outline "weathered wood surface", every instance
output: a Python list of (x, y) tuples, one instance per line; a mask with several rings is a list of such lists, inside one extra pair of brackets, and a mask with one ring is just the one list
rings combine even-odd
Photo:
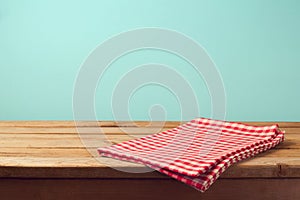
[[(80, 177), (91, 178), (113, 177), (118, 178), (127, 177), (140, 178), (138, 177), (165, 178), (167, 177), (156, 172), (151, 172), (146, 174), (140, 173), (132, 174), (128, 173), (118, 172), (110, 167), (129, 167), (144, 168), (144, 166), (120, 161), (114, 163), (107, 166), (94, 158), (85, 147), (92, 151), (96, 152), (96, 148), (100, 146), (104, 136), (99, 136), (99, 126), (101, 126), (101, 130), (105, 135), (105, 139), (112, 143), (116, 143), (164, 130), (178, 126), (181, 122), (165, 122), (164, 127), (160, 127), (162, 122), (153, 122), (149, 126), (149, 122), (82, 122), (78, 123), (80, 131), (84, 132), (83, 136), (85, 145), (83, 145), (73, 121), (2, 121), (0, 124), (0, 177), (25, 177), (38, 178), (42, 177), (55, 178), (76, 178)], [(256, 125), (267, 125), (278, 123), (281, 129), (286, 131), (286, 141), (274, 149), (270, 150), (255, 157), (239, 163), (228, 169), (220, 178), (244, 178), (279, 177), (300, 178), (300, 123), (296, 122), (246, 122), (247, 124)], [(81, 173), (77, 173), (80, 167)]]
[[(245, 122), (245, 123), (258, 126), (278, 123), (281, 129), (286, 131), (286, 138), (284, 142), (273, 149), (230, 167), (208, 191), (202, 194), (195, 190), (166, 176), (154, 171), (146, 173), (128, 173), (120, 171), (113, 168), (137, 170), (148, 169), (141, 165), (118, 161), (108, 158), (95, 159), (89, 152), (95, 152), (103, 139), (116, 143), (169, 129), (178, 126), (181, 122), (166, 122), (161, 129), (162, 122), (112, 122), (108, 121), (102, 122), (79, 122), (76, 129), (74, 121), (0, 121), (0, 189), (1, 199), (63, 199), (68, 198), (79, 199), (200, 199), (235, 199), (300, 199), (300, 122)], [(84, 132), (84, 134), (78, 134), (78, 130)], [(80, 137), (84, 137), (84, 141), (81, 141)], [(99, 135), (100, 131), (104, 134)], [(108, 162), (109, 166), (104, 164)]]

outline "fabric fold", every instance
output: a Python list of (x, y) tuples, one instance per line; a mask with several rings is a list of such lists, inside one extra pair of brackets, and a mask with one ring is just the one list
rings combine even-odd
[(258, 127), (260, 126), (252, 126), (234, 122), (229, 122), (202, 118), (198, 118), (172, 129), (140, 138), (124, 142), (107, 147), (98, 148), (98, 152), (102, 156), (143, 164), (180, 181), (189, 185), (202, 192), (208, 189), (228, 167), (237, 162), (256, 155), (269, 149), (274, 147), (284, 140), (284, 132), (280, 131), (277, 125)]

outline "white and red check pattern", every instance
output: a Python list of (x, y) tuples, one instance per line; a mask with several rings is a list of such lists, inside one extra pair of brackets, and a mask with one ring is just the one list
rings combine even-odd
[(198, 118), (180, 126), (163, 132), (124, 142), (107, 147), (99, 148), (98, 151), (100, 155), (143, 164), (170, 176), (199, 190), (204, 191), (232, 164), (257, 154), (273, 147), (280, 143), (284, 138), (284, 133), (279, 130), (277, 125), (260, 127), (245, 125), (240, 123), (228, 122), (203, 118)]

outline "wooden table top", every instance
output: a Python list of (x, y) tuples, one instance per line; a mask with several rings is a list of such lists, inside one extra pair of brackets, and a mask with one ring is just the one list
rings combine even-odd
[[(162, 131), (178, 126), (181, 122), (166, 122), (161, 129), (161, 122), (136, 122), (133, 124), (130, 122), (113, 122), (109, 121), (93, 122), (80, 122), (77, 127), (73, 121), (0, 121), (0, 177), (3, 178), (156, 178), (163, 179), (170, 178), (155, 171), (144, 173), (126, 173), (113, 168), (122, 167), (141, 170), (146, 169), (143, 165), (129, 163), (107, 158), (106, 162), (110, 162), (110, 166), (107, 166), (92, 156), (88, 151), (95, 151), (99, 146), (98, 139), (100, 127), (107, 140), (113, 143), (117, 143), (138, 137)], [(285, 141), (277, 147), (259, 155), (236, 164), (228, 169), (221, 177), (222, 179), (231, 178), (300, 178), (300, 122), (245, 122), (243, 123), (254, 125), (268, 125), (276, 123), (279, 124), (280, 129), (286, 131)], [(88, 142), (84, 146), (78, 133), (78, 129), (86, 133)]]

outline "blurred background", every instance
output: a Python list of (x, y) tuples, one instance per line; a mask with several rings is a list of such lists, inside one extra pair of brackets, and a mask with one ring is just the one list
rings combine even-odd
[[(296, 0), (279, 1), (263, 0), (242, 1), (234, 0), (225, 1), (219, 0), (202, 1), (198, 0), (106, 0), (98, 1), (88, 0), (84, 1), (68, 0), (0, 0), (0, 120), (73, 120), (72, 101), (74, 84), (81, 65), (93, 50), (100, 44), (109, 38), (121, 32), (144, 27), (158, 27), (177, 31), (193, 39), (203, 47), (214, 62), (222, 77), (226, 93), (226, 120), (251, 121), (300, 121), (300, 115), (300, 58), (300, 1)], [(167, 52), (152, 50), (134, 51), (111, 64), (109, 71), (100, 81), (95, 94), (95, 106), (98, 120), (114, 120), (111, 109), (111, 95), (114, 87), (120, 78), (134, 67), (149, 62), (169, 65), (181, 74), (190, 84), (199, 100), (200, 116), (211, 117), (211, 97), (203, 79), (195, 74), (189, 63), (177, 56)], [(149, 109), (152, 105), (160, 104), (166, 109), (166, 120), (187, 120), (198, 116), (190, 116), (182, 119), (179, 103), (171, 92), (157, 85), (149, 85), (138, 90), (128, 99), (120, 99), (120, 101), (128, 101), (128, 109), (133, 120), (150, 120)]]

